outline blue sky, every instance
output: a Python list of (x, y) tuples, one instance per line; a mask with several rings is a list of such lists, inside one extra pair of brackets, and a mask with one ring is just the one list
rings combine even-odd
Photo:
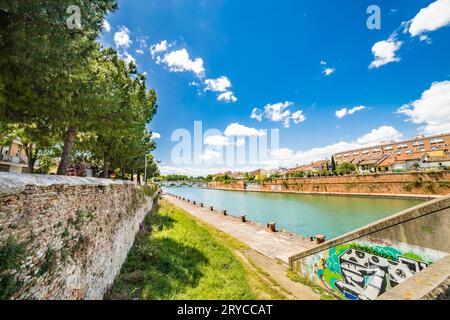
[[(257, 167), (291, 166), (330, 156), (333, 152), (388, 140), (412, 137), (420, 133), (430, 134), (450, 131), (450, 40), (450, 1), (350, 1), (246, 0), (134, 0), (119, 2), (120, 9), (108, 18), (100, 41), (105, 45), (115, 47), (126, 58), (135, 60), (140, 70), (148, 73), (148, 86), (157, 89), (159, 110), (150, 128), (160, 135), (155, 153), (163, 173), (203, 174), (225, 170), (214, 158), (224, 154), (225, 144), (230, 145), (235, 137), (258, 136), (261, 129), (279, 129), (280, 140), (277, 149), (270, 148), (268, 159), (257, 164), (231, 164), (228, 169), (247, 170)], [(208, 162), (200, 165), (176, 164), (170, 156), (178, 142), (170, 140), (173, 131), (181, 127), (193, 132), (194, 121), (203, 121), (203, 129), (216, 128), (223, 132), (212, 135), (199, 157)], [(370, 5), (378, 5), (381, 10), (381, 29), (370, 30), (365, 23), (370, 15), (365, 12)], [(225, 130), (233, 123), (233, 130)]]

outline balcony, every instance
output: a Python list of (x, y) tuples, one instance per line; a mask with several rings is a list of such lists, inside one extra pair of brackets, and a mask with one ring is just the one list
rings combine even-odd
[(6, 162), (17, 165), (25, 165), (27, 164), (27, 160), (26, 158), (16, 157), (12, 157), (7, 155), (1, 154), (0, 155), (0, 161), (5, 162)]

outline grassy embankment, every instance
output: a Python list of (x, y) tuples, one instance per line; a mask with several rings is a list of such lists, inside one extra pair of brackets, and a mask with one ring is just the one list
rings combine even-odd
[(107, 297), (113, 299), (286, 299), (286, 293), (276, 282), (265, 274), (258, 271), (250, 264), (243, 262), (236, 253), (247, 248), (244, 244), (210, 226), (193, 219), (188, 214), (163, 200), (160, 206), (147, 216), (145, 220), (145, 228), (139, 232), (134, 245), (121, 271)]

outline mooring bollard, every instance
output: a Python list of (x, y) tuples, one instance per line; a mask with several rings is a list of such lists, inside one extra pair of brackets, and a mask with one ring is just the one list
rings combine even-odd
[(247, 222), (246, 217), (246, 215), (242, 215), (240, 216), (241, 222), (245, 222), (243, 223)]
[(267, 228), (272, 232), (277, 232), (276, 227), (276, 223), (270, 222), (272, 223), (269, 223), (267, 224)]
[(227, 216), (227, 210), (223, 210), (223, 215), (226, 216)]
[(200, 207), (202, 207), (203, 209), (204, 205), (203, 202), (202, 204), (201, 202)]
[(212, 205), (210, 208), (210, 211), (214, 211), (214, 207)]
[(326, 237), (323, 235), (316, 235), (316, 242), (317, 244), (321, 244), (326, 242)]
[(196, 201), (193, 201), (193, 205), (196, 205)]

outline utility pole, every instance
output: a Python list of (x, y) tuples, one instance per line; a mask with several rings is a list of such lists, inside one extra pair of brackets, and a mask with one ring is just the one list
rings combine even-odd
[(147, 154), (145, 154), (145, 168), (144, 179), (144, 183), (147, 187)]

